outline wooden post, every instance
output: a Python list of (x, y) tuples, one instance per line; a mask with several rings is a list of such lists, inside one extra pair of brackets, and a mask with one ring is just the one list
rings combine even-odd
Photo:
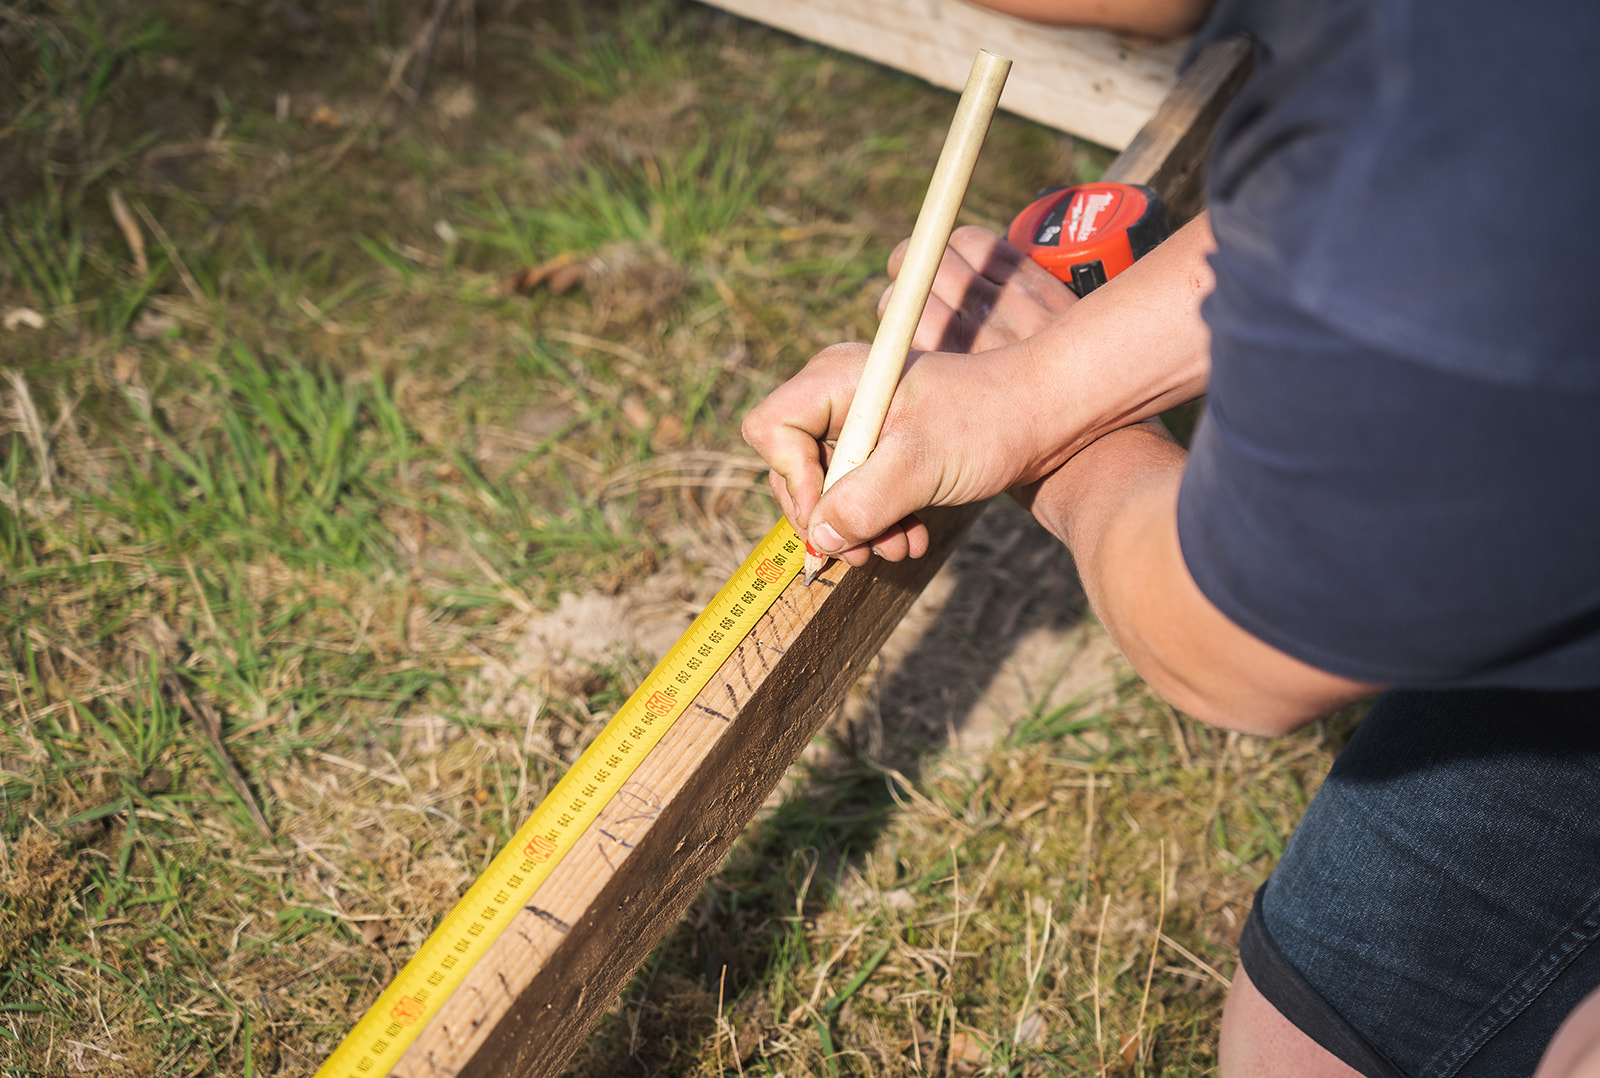
[[(975, 505), (924, 512), (934, 543), (924, 559), (852, 569), (836, 561), (808, 588), (793, 582), (562, 862), (390, 1072), (406, 1078), (556, 1076), (654, 945), (669, 931), (732, 844), (984, 507)], [(1175, 224), (1198, 207), (1200, 163), (1222, 109), (1247, 72), (1248, 48), (1227, 42), (1203, 53), (1107, 177), (1150, 184), (1173, 206)]]

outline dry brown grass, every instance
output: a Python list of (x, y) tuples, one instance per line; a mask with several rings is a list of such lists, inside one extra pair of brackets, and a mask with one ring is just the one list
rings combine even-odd
[[(772, 518), (738, 427), (742, 412), (819, 346), (870, 336), (882, 257), (908, 226), (949, 115), (949, 95), (687, 3), (552, 6), (504, 0), (458, 3), (442, 27), (423, 94), (410, 94), (423, 12), (387, 0), (255, 5), (17, 2), (0, 9), (0, 315), (27, 310), (0, 338), (0, 952), (0, 1071), (13, 1075), (309, 1074)], [(1204, 1074), (1238, 920), (1335, 747), (1340, 724), (1273, 745), (1220, 737), (1174, 716), (1112, 663), (1062, 555), (1010, 513), (992, 511), (956, 562), (573, 1063), (573, 1075)], [(1004, 117), (992, 133), (964, 219), (997, 227), (1041, 185), (1096, 171), (1110, 155)], [(510, 294), (500, 282), (566, 252), (586, 268), (581, 286)]]

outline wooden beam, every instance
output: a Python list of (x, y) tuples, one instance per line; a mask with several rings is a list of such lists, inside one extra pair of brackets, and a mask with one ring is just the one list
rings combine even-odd
[(948, 555), (981, 506), (932, 513), (938, 544), (924, 559), (855, 570), (834, 561), (809, 588), (796, 580), (708, 684), (573, 850), (475, 968), (393, 1070), (395, 1076), (555, 1076), (660, 937), (670, 930), (726, 852)]
[(1203, 206), (1203, 178), (1205, 157), (1224, 109), (1248, 77), (1252, 68), (1251, 46), (1245, 39), (1239, 38), (1215, 43), (1198, 54), (1179, 82), (1129, 144), (1107, 169), (1103, 180), (1145, 184), (1160, 192), (1174, 228), (1198, 214)]
[[(407, 1078), (555, 1076), (656, 943), (668, 932), (744, 828), (984, 507), (976, 505), (924, 512), (934, 543), (925, 558), (892, 565), (877, 561), (860, 570), (835, 561), (810, 588), (794, 581), (546, 881), (390, 1072)], [(1163, 138), (1118, 174), (1126, 182), (1146, 182), (1173, 199), (1195, 184), (1210, 129), (1238, 78), (1217, 78), (1215, 64), (1197, 63), (1191, 71), (1210, 98), (1185, 80), (1175, 92), (1198, 135)], [(1248, 55), (1234, 48), (1223, 53), (1236, 68)]]
[(975, 49), (985, 48), (1012, 59), (1015, 65), (1000, 107), (1115, 150), (1126, 146), (1174, 85), (1186, 44), (1135, 45), (1106, 32), (1042, 26), (957, 0), (705, 0), (715, 6), (805, 38), (901, 70), (948, 89), (961, 89)]

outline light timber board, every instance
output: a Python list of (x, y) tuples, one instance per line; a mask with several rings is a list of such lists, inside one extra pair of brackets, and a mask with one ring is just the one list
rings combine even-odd
[(1174, 85), (1186, 43), (1135, 44), (1106, 32), (1043, 26), (955, 0), (706, 0), (714, 6), (802, 37), (907, 72), (943, 88), (960, 90), (976, 49), (984, 48), (1010, 58), (1015, 65), (1000, 104), (1003, 109), (1117, 150), (1127, 145)]

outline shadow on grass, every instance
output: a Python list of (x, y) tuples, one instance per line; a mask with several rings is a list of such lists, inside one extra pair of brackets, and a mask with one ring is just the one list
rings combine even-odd
[[(832, 721), (823, 736), (835, 741), (799, 777), (778, 804), (761, 813), (671, 934), (658, 946), (623, 994), (621, 1007), (606, 1017), (568, 1073), (575, 1075), (655, 1075), (691, 1073), (717, 1029), (717, 1014), (737, 1012), (745, 1028), (776, 1029), (797, 1008), (814, 1005), (801, 1024), (821, 1024), (825, 1042), (843, 998), (813, 1000), (816, 969), (834, 943), (816, 940), (816, 916), (838, 903), (841, 889), (883, 839), (906, 795), (905, 783), (918, 784), (930, 759), (971, 739), (963, 724), (986, 705), (1023, 637), (1041, 628), (1060, 635), (1083, 623), (1084, 598), (1068, 553), (1021, 509), (1006, 500), (981, 516), (947, 563), (948, 593), (875, 690), (877, 699), (853, 722)], [(1046, 707), (1053, 684), (1023, 687), (1034, 706), (997, 731), (1008, 743), (1023, 744), (1057, 737), (1072, 707)], [(896, 865), (897, 886), (919, 894), (950, 877), (953, 854), (923, 850)], [(915, 611), (902, 628), (918, 629)]]

